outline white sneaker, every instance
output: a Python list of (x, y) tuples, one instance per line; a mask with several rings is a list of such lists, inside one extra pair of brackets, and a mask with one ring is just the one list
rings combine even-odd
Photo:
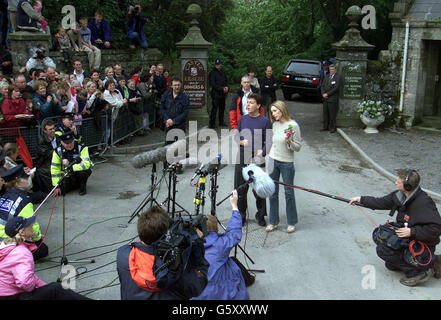
[(278, 226), (277, 225), (269, 224), (268, 226), (267, 224), (266, 230), (265, 228), (266, 232), (271, 232), (275, 230), (275, 228), (276, 230)]
[(293, 233), (295, 230), (295, 225), (288, 225), (287, 229), (287, 233)]

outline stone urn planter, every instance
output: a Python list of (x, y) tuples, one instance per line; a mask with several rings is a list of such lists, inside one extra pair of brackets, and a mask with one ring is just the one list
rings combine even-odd
[(371, 118), (362, 114), (360, 116), (361, 121), (366, 125), (366, 128), (364, 130), (365, 133), (370, 134), (374, 133), (378, 133), (377, 127), (385, 121), (385, 116), (383, 115), (380, 116), (375, 118)]

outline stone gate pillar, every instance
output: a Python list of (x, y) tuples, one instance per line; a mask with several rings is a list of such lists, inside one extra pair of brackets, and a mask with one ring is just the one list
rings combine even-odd
[(190, 4), (187, 10), (187, 14), (191, 17), (190, 27), (187, 34), (184, 39), (175, 45), (181, 50), (181, 73), (183, 84), (183, 91), (190, 97), (190, 106), (189, 121), (194, 120), (198, 121), (198, 128), (208, 124), (209, 119), (207, 110), (208, 106), (208, 50), (213, 44), (204, 39), (198, 26), (199, 24), (197, 20), (203, 12), (198, 4)]
[(333, 46), (336, 50), (337, 73), (341, 75), (341, 83), (339, 95), (339, 111), (337, 117), (337, 127), (362, 126), (359, 116), (357, 112), (357, 106), (359, 102), (365, 99), (365, 85), (367, 65), (367, 53), (375, 47), (363, 40), (357, 27), (362, 15), (361, 9), (357, 6), (352, 6), (347, 10), (346, 15), (350, 21), (349, 28), (342, 39), (338, 42), (334, 43)]

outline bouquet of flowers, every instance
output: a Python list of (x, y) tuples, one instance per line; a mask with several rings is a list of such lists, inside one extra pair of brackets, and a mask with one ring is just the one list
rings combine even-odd
[(377, 101), (369, 100), (367, 101), (363, 101), (358, 104), (358, 108), (357, 111), (367, 117), (371, 118), (371, 119), (379, 117), (383, 115), (384, 116), (391, 115), (393, 110), (392, 106), (382, 102), (383, 101)]
[(293, 140), (294, 138), (295, 132), (296, 132), (293, 127), (292, 124), (290, 124), (287, 129), (284, 130), (285, 135), (287, 139)]

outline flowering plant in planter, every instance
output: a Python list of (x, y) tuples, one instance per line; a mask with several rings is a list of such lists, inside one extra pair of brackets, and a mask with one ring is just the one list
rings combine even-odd
[(357, 111), (367, 117), (371, 118), (371, 119), (380, 117), (381, 116), (387, 116), (392, 114), (393, 108), (392, 106), (387, 104), (380, 101), (366, 100), (368, 101), (363, 101), (358, 104), (358, 106)]

